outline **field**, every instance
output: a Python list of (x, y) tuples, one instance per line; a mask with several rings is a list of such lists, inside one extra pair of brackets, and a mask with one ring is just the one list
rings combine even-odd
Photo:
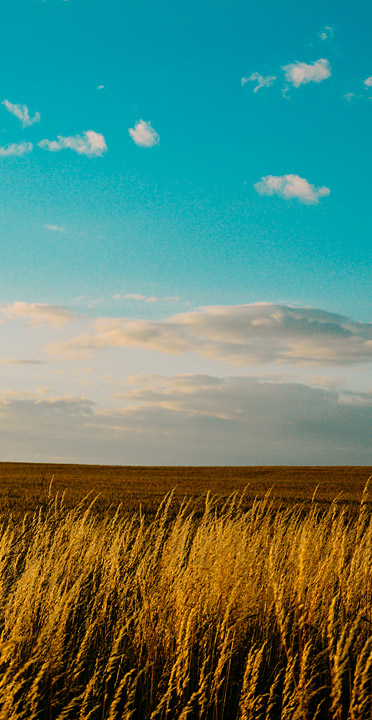
[(255, 498), (264, 498), (269, 490), (278, 507), (310, 502), (315, 492), (317, 501), (326, 507), (336, 496), (351, 509), (359, 505), (365, 483), (372, 473), (372, 467), (136, 467), (11, 463), (0, 463), (0, 513), (11, 513), (21, 516), (28, 511), (34, 511), (47, 502), (49, 487), (52, 480), (54, 494), (66, 492), (65, 502), (68, 507), (72, 507), (89, 493), (98, 498), (94, 510), (104, 515), (110, 508), (116, 508), (121, 502), (123, 510), (129, 514), (141, 510), (148, 516), (153, 516), (160, 502), (166, 493), (174, 490), (172, 512), (176, 512), (181, 501), (186, 498), (195, 510), (201, 511), (207, 491), (225, 500), (234, 492), (244, 493), (243, 506), (248, 508)]
[(120, 468), (49, 465), (1, 464), (0, 597), (0, 720), (267, 720), (370, 720), (372, 716), (372, 495), (368, 481), (372, 468)]

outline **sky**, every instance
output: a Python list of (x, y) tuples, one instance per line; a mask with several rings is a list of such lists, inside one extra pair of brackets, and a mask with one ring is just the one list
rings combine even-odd
[(372, 10), (365, 2), (268, 0), (137, 0), (0, 0), (0, 59), (3, 70), (0, 86), (0, 460), (155, 465), (372, 465), (372, 218), (371, 214)]

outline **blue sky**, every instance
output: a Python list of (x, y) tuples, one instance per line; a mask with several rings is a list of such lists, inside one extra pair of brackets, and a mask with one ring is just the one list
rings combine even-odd
[[(0, 293), (0, 419), (4, 431), (0, 448), (4, 459), (134, 463), (253, 464), (372, 464), (371, 152), (372, 78), (371, 11), (363, 2), (316, 2), (303, 6), (293, 2), (123, 2), (119, 0), (3, 0), (0, 19), (2, 77), (0, 103), (0, 232), (2, 279)], [(300, 419), (298, 411), (304, 393), (309, 400)], [(264, 430), (256, 437), (259, 417)]]

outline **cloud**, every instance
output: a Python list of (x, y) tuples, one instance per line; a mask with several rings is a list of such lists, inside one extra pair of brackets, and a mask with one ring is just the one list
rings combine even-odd
[(70, 149), (80, 154), (93, 157), (94, 156), (102, 156), (107, 150), (107, 146), (103, 135), (92, 130), (85, 131), (80, 135), (65, 137), (59, 135), (56, 140), (51, 141), (47, 139), (41, 140), (38, 144), (39, 147), (50, 152), (56, 152), (65, 149)]
[(28, 303), (19, 301), (0, 308), (0, 312), (9, 319), (18, 318), (24, 318), (28, 324), (32, 326), (38, 326), (42, 324), (47, 324), (53, 327), (62, 328), (73, 321), (75, 317), (68, 309), (64, 307), (39, 303)]
[(40, 395), (45, 394), (45, 389), (39, 389), (36, 393), (7, 390), (0, 393), (0, 406), (7, 406), (18, 402), (22, 403), (29, 402), (37, 406), (41, 406), (55, 414), (61, 411), (67, 411), (68, 415), (72, 412), (80, 415), (85, 413), (89, 414), (94, 403), (87, 399), (69, 395), (62, 397), (57, 397), (45, 399), (40, 399)]
[(33, 144), (30, 142), (23, 142), (21, 143), (14, 143), (9, 145), (5, 147), (0, 147), (0, 156), (21, 156), (31, 152), (33, 148)]
[(104, 85), (100, 84), (102, 85), (97, 86), (97, 90), (102, 90), (104, 89)]
[(23, 127), (28, 127), (33, 125), (41, 120), (40, 114), (37, 111), (34, 116), (35, 117), (30, 117), (29, 111), (26, 105), (22, 104), (14, 104), (6, 100), (1, 102), (9, 112), (17, 117), (20, 121)]
[(148, 296), (138, 293), (128, 293), (122, 296), (123, 295), (119, 294), (114, 295), (112, 299), (117, 300), (130, 300), (148, 303), (165, 302), (171, 302), (178, 303), (181, 299), (177, 296), (170, 296), (164, 297)]
[(306, 179), (294, 174), (287, 174), (289, 175), (277, 176), (269, 175), (261, 178), (261, 180), (255, 183), (254, 187), (260, 195), (278, 195), (287, 199), (296, 199), (305, 204), (317, 204), (320, 198), (330, 195), (330, 189), (324, 186), (316, 187), (308, 182)]
[(323, 30), (320, 35), (321, 40), (324, 41), (328, 39), (328, 38), (332, 38), (334, 36), (334, 32), (332, 27), (330, 26), (325, 26)]
[(51, 225), (48, 224), (44, 225), (44, 227), (45, 229), (56, 232), (63, 232), (64, 230), (64, 228), (56, 225)]
[(202, 356), (238, 366), (254, 364), (272, 363), (296, 365), (351, 365), (363, 362), (372, 362), (372, 324), (352, 321), (340, 315), (312, 308), (298, 308), (270, 303), (257, 303), (248, 305), (212, 306), (174, 315), (159, 321), (118, 318), (102, 318), (92, 323), (93, 332), (74, 337), (65, 342), (51, 344), (47, 350), (51, 353), (72, 357), (106, 348), (140, 347), (169, 354), (197, 353)]
[(155, 145), (159, 144), (160, 138), (156, 131), (152, 128), (151, 123), (141, 120), (136, 123), (134, 128), (129, 128), (129, 133), (134, 141), (138, 146), (145, 147), (151, 147)]
[(143, 301), (147, 303), (154, 303), (156, 302), (160, 299), (154, 296), (148, 296), (140, 294), (133, 293), (129, 293), (129, 294), (124, 295), (124, 299), (126, 299), (138, 301)]
[(372, 75), (364, 80), (364, 85), (368, 88), (372, 87)]
[(315, 385), (321, 387), (329, 388), (333, 386), (336, 387), (341, 384), (338, 378), (333, 378), (329, 376), (325, 375), (321, 376), (317, 375), (311, 375), (307, 377), (307, 382), (311, 385)]
[(257, 72), (253, 72), (248, 78), (242, 78), (241, 83), (243, 86), (249, 82), (257, 82), (257, 84), (253, 91), (255, 93), (260, 89), (264, 87), (268, 87), (272, 85), (276, 80), (276, 76), (263, 76)]
[[(279, 376), (274, 377), (268, 376), (250, 377), (246, 375), (220, 378), (208, 375), (184, 374), (169, 376), (141, 374), (128, 379), (126, 389), (114, 396), (125, 403), (120, 413), (131, 413), (144, 405), (156, 407), (190, 415), (207, 415), (221, 419), (242, 421), (251, 415), (250, 406), (239, 401), (246, 391), (254, 388), (257, 395), (263, 387), (263, 394), (269, 391), (269, 386), (276, 385), (276, 392), (295, 388), (306, 393), (311, 389), (307, 384), (289, 381)], [(357, 406), (363, 405), (372, 408), (372, 392), (355, 392), (334, 388), (329, 378), (313, 377), (310, 384), (329, 390), (340, 404), (347, 404)]]
[(0, 365), (12, 366), (23, 365), (40, 365), (45, 364), (44, 361), (39, 360), (19, 359), (4, 359), (0, 360)]
[(4, 460), (54, 461), (146, 465), (357, 465), (372, 465), (371, 429), (372, 417), (372, 395), (367, 393), (343, 393), (333, 389), (316, 388), (297, 383), (271, 382), (263, 378), (237, 377), (218, 378), (208, 375), (176, 375), (171, 377), (153, 376), (138, 376), (123, 392), (117, 408), (100, 408), (88, 399), (73, 396), (46, 398), (36, 393), (7, 392), (0, 395), (0, 453)]
[(328, 60), (322, 58), (310, 64), (297, 61), (293, 63), (283, 66), (283, 68), (285, 75), (285, 79), (297, 88), (302, 84), (306, 84), (310, 82), (314, 82), (318, 83), (330, 77), (331, 73), (331, 68)]
[(348, 102), (350, 102), (355, 99), (362, 97), (352, 92), (349, 92), (342, 95), (342, 99), (344, 99)]
[(129, 293), (123, 296), (125, 297), (123, 298), (137, 301), (142, 301), (146, 300), (146, 296), (141, 294), (135, 293)]

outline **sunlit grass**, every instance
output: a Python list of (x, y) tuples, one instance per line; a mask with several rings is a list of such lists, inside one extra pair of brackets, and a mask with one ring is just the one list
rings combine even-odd
[(185, 504), (174, 517), (171, 496), (167, 495), (151, 522), (139, 513), (129, 517), (118, 514), (96, 515), (89, 499), (68, 510), (61, 499), (50, 497), (47, 508), (21, 521), (4, 519), (0, 535), (0, 720), (116, 720), (137, 719), (290, 720), (361, 720), (372, 717), (372, 524), (367, 486), (357, 514), (352, 514), (336, 499), (325, 512), (317, 503), (280, 509), (274, 506), (270, 497), (255, 501), (248, 511), (239, 495), (233, 495), (221, 510), (211, 495), (206, 498), (202, 516), (195, 516)]

